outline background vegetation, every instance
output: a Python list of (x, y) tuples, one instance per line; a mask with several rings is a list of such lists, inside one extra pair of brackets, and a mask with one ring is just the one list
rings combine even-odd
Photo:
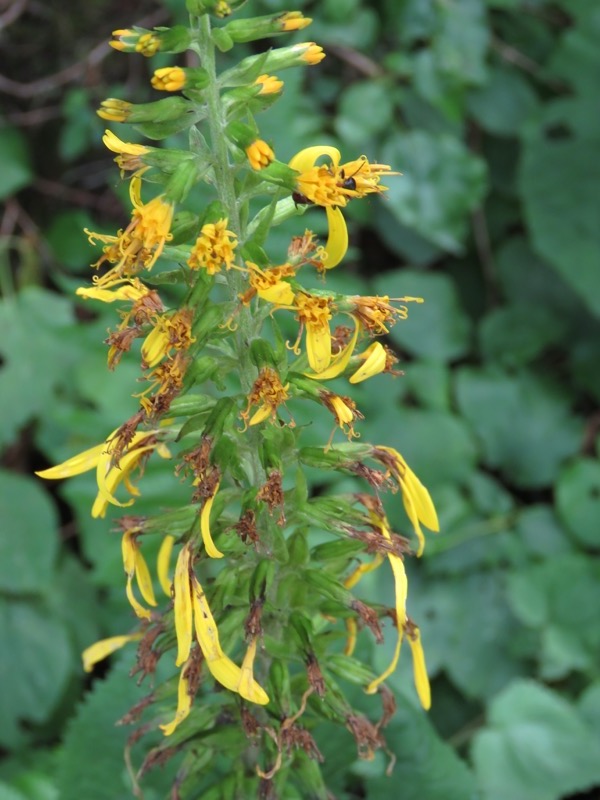
[[(321, 67), (285, 74), (285, 97), (263, 116), (262, 129), (283, 161), (310, 143), (334, 143), (348, 160), (362, 153), (402, 171), (384, 198), (350, 206), (354, 251), (332, 277), (339, 289), (427, 299), (389, 334), (406, 374), (391, 384), (378, 378), (361, 385), (364, 439), (397, 447), (431, 490), (443, 523), (419, 564), (410, 563), (410, 614), (420, 623), (433, 684), (433, 709), (427, 716), (417, 708), (406, 662), (390, 683), (399, 696), (399, 710), (386, 735), (398, 760), (391, 778), (385, 778), (386, 756), (360, 763), (350, 734), (317, 732), (329, 785), (339, 800), (469, 800), (551, 800), (600, 796), (600, 566), (600, 465), (597, 460), (600, 422), (600, 113), (600, 3), (596, 0), (298, 0), (293, 7), (316, 19), (307, 33), (329, 53)], [(146, 690), (127, 678), (132, 651), (112, 663), (105, 680), (84, 680), (79, 653), (97, 637), (127, 629), (130, 613), (124, 594), (119, 542), (109, 523), (89, 518), (94, 478), (85, 476), (57, 485), (40, 485), (31, 472), (97, 443), (134, 411), (135, 366), (126, 359), (113, 374), (106, 373), (104, 339), (114, 311), (76, 302), (72, 290), (89, 279), (92, 253), (81, 228), (110, 231), (122, 226), (128, 215), (116, 167), (100, 143), (104, 126), (93, 110), (106, 96), (151, 100), (148, 73), (167, 59), (120, 55), (105, 46), (113, 28), (185, 21), (184, 1), (93, 0), (75, 5), (12, 0), (0, 15), (5, 72), (0, 81), (5, 96), (0, 137), (0, 194), (5, 204), (0, 227), (0, 409), (0, 620), (0, 799), (14, 800), (113, 800), (130, 797), (122, 751), (130, 730), (113, 724)], [(177, 503), (166, 464), (146, 475), (139, 514)], [(147, 775), (145, 800), (165, 797), (173, 769), (170, 764)], [(286, 8), (281, 0), (251, 0), (242, 13), (265, 13)], [(392, 640), (369, 654), (379, 669), (388, 662)], [(323, 226), (323, 213), (315, 209), (295, 225)], [(373, 596), (392, 591), (377, 574), (370, 587)], [(136, 133), (114, 126), (124, 140)]]

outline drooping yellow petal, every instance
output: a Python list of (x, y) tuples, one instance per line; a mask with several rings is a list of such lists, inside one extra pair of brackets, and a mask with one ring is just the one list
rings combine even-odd
[(253, 638), (249, 645), (241, 667), (241, 674), (237, 691), (245, 699), (256, 704), (265, 705), (269, 702), (269, 698), (265, 691), (255, 680), (253, 674), (253, 666), (256, 653), (257, 639)]
[(406, 469), (404, 481), (411, 498), (418, 517), (421, 523), (434, 532), (439, 532), (439, 523), (435, 507), (427, 489), (420, 481), (412, 470), (406, 464)]
[(371, 562), (364, 563), (357, 566), (353, 572), (348, 576), (344, 582), (344, 588), (351, 589), (359, 582), (363, 575), (368, 573), (378, 568), (383, 562), (383, 556), (378, 553)]
[(348, 249), (348, 235), (347, 228), (344, 217), (338, 206), (326, 206), (326, 213), (329, 227), (328, 232), (328, 238), (326, 243), (322, 250), (324, 256), (323, 265), (325, 269), (330, 269), (338, 265), (343, 259)]
[(100, 458), (106, 447), (106, 443), (104, 442), (78, 454), (56, 466), (34, 473), (42, 478), (47, 479), (56, 480), (79, 475), (96, 467)]
[[(103, 453), (98, 463), (96, 471), (99, 494), (91, 512), (93, 517), (104, 516), (107, 503), (120, 507), (129, 507), (134, 503), (134, 499), (123, 502), (116, 499), (114, 492), (122, 481), (128, 479), (129, 474), (139, 461), (143, 453), (153, 450), (155, 445), (139, 447), (132, 451), (128, 451), (120, 460), (119, 466), (110, 464), (111, 457), (110, 453)], [(128, 489), (133, 494), (139, 495), (139, 491), (129, 484)], [(99, 502), (99, 498), (105, 501), (104, 506)]]
[(170, 561), (175, 540), (175, 536), (167, 535), (163, 539), (159, 551), (157, 559), (157, 574), (159, 582), (167, 598), (171, 596), (171, 581), (169, 578)]
[(308, 171), (316, 162), (319, 158), (324, 157), (330, 158), (335, 168), (339, 165), (341, 155), (338, 149), (334, 147), (322, 145), (318, 145), (303, 149), (290, 160), (289, 165), (292, 169), (296, 170), (302, 173)]
[(366, 356), (364, 362), (358, 369), (349, 379), (350, 384), (356, 384), (361, 382), (382, 372), (385, 368), (387, 359), (387, 355), (385, 349), (380, 342), (374, 342), (365, 352), (362, 356)]
[(388, 677), (394, 673), (398, 663), (401, 649), (402, 639), (402, 631), (399, 630), (396, 644), (393, 656), (389, 666), (380, 676), (373, 681), (364, 689), (367, 694), (374, 694), (377, 690), (380, 684), (384, 682)]
[(162, 730), (165, 736), (171, 735), (182, 721), (188, 716), (191, 710), (193, 699), (189, 691), (189, 681), (187, 677), (187, 671), (188, 663), (186, 662), (180, 673), (178, 688), (178, 700), (176, 713), (174, 719), (169, 723), (163, 724), (159, 726)]
[(415, 686), (422, 706), (425, 710), (429, 710), (431, 706), (431, 693), (429, 681), (427, 673), (424, 653), (421, 641), (420, 632), (416, 626), (408, 637), (413, 659), (413, 671)]
[(139, 640), (143, 634), (135, 632), (134, 634), (113, 636), (96, 642), (84, 650), (82, 654), (83, 667), (85, 672), (91, 672), (95, 664), (106, 658), (129, 642)]
[(315, 373), (320, 373), (327, 369), (331, 361), (331, 334), (328, 325), (313, 325), (307, 323), (306, 342), (306, 347), (309, 364)]
[(317, 374), (308, 373), (304, 373), (306, 377), (321, 380), (328, 380), (337, 377), (343, 373), (347, 367), (349, 363), (357, 342), (359, 331), (359, 326), (355, 319), (355, 328), (352, 338), (339, 354), (332, 358), (331, 362), (328, 368)]
[(343, 651), (345, 656), (352, 656), (356, 645), (358, 627), (355, 619), (350, 617), (346, 621), (346, 625), (347, 635), (346, 644)]
[(210, 530), (210, 514), (215, 497), (219, 487), (218, 483), (213, 494), (210, 498), (205, 500), (200, 517), (201, 531), (203, 540), (208, 556), (212, 558), (222, 558), (224, 554), (219, 550), (214, 543)]
[(192, 589), (190, 581), (191, 552), (188, 544), (180, 551), (176, 565), (173, 585), (174, 597), (174, 615), (178, 649), (176, 661), (176, 666), (180, 666), (188, 659), (192, 642), (193, 622)]
[(270, 406), (266, 403), (259, 407), (249, 420), (248, 425), (251, 426), (261, 423), (272, 415), (272, 410)]
[(279, 306), (288, 306), (293, 304), (294, 300), (294, 291), (288, 282), (284, 281), (278, 281), (278, 282), (266, 288), (257, 290), (257, 295), (262, 299)]
[(191, 584), (191, 590), (194, 615), (194, 620), (196, 635), (204, 656), (207, 663), (220, 659), (224, 654), (220, 645), (218, 629), (202, 587), (194, 575)]
[(135, 572), (137, 584), (143, 598), (150, 606), (156, 606), (157, 604), (150, 574), (146, 561), (137, 544), (135, 558)]

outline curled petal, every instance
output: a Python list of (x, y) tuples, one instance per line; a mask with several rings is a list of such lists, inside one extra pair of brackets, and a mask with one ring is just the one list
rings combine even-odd
[(356, 384), (361, 382), (380, 373), (385, 369), (387, 357), (385, 349), (380, 342), (375, 342), (361, 355), (365, 358), (364, 362), (358, 369), (349, 379), (350, 384)]
[(189, 691), (189, 681), (187, 677), (187, 662), (181, 670), (178, 686), (178, 700), (176, 713), (174, 719), (169, 723), (163, 724), (159, 726), (162, 730), (165, 736), (171, 735), (182, 721), (188, 716), (191, 710), (193, 699)]
[(85, 672), (91, 672), (95, 664), (106, 658), (129, 642), (139, 640), (142, 634), (136, 632), (135, 634), (115, 636), (100, 640), (96, 642), (84, 650), (82, 654), (83, 666)]
[(97, 466), (99, 460), (106, 448), (106, 443), (103, 442), (53, 467), (44, 470), (38, 471), (35, 474), (42, 478), (56, 480), (78, 475), (90, 470)]
[(351, 340), (342, 351), (333, 358), (328, 368), (317, 374), (304, 373), (306, 377), (321, 380), (328, 380), (337, 377), (343, 373), (347, 367), (349, 363), (357, 342), (359, 331), (359, 326), (355, 321), (355, 329)]
[(201, 531), (204, 544), (208, 555), (212, 558), (222, 558), (224, 554), (220, 551), (218, 549), (214, 543), (210, 530), (210, 514), (215, 497), (219, 487), (217, 483), (214, 493), (210, 498), (206, 499), (200, 517)]
[(269, 701), (269, 697), (259, 684), (255, 680), (253, 674), (253, 665), (256, 653), (257, 639), (253, 638), (248, 648), (241, 666), (241, 673), (237, 691), (246, 700), (262, 705), (266, 705)]
[(330, 269), (338, 265), (344, 257), (348, 249), (348, 235), (346, 223), (341, 210), (336, 206), (327, 206), (325, 210), (327, 216), (329, 229), (327, 242), (322, 250), (324, 256), (323, 265), (326, 269)]
[(309, 363), (316, 374), (321, 373), (327, 369), (331, 361), (331, 335), (328, 325), (315, 325), (307, 324), (307, 333), (306, 346)]
[(409, 644), (411, 648), (413, 660), (413, 672), (416, 690), (422, 706), (425, 710), (429, 710), (431, 706), (431, 691), (425, 663), (425, 658), (419, 630), (416, 626), (413, 631), (408, 636)]
[(323, 145), (318, 145), (303, 149), (290, 160), (289, 165), (292, 169), (296, 170), (302, 173), (308, 171), (316, 162), (321, 157), (326, 157), (330, 158), (335, 168), (339, 165), (341, 155), (337, 148)]

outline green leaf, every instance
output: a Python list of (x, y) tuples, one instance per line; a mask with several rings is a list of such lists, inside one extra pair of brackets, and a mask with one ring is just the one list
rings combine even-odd
[(597, 461), (589, 459), (580, 459), (570, 464), (563, 469), (559, 477), (556, 493), (557, 509), (562, 522), (579, 543), (592, 547), (598, 547), (600, 540), (598, 525), (600, 518), (600, 465)]
[(520, 172), (520, 186), (524, 201), (525, 214), (535, 250), (549, 263), (574, 290), (596, 316), (600, 316), (600, 271), (598, 267), (598, 253), (600, 249), (600, 194), (597, 189), (600, 178), (600, 165), (597, 158), (600, 139), (550, 140), (531, 138), (525, 145)]
[(3, 332), (0, 342), (0, 354), (6, 360), (0, 370), (0, 406), (3, 410), (0, 423), (0, 445), (8, 443), (15, 437), (19, 427), (26, 423), (32, 416), (45, 410), (56, 386), (63, 382), (73, 361), (76, 342), (69, 342), (64, 334), (72, 328), (72, 314), (70, 302), (56, 294), (34, 287), (22, 291), (17, 297), (6, 299), (0, 306), (0, 328)]
[(552, 507), (543, 505), (529, 505), (521, 510), (516, 526), (516, 532), (519, 538), (525, 545), (529, 553), (540, 558), (547, 558), (570, 552), (572, 548), (572, 544), (558, 520)]
[(501, 136), (512, 136), (518, 134), (523, 126), (536, 110), (538, 103), (537, 97), (530, 83), (517, 70), (498, 65), (492, 71), (489, 80), (483, 87), (473, 91), (469, 96), (468, 109), (482, 127), (491, 133)]
[(482, 370), (464, 368), (457, 371), (456, 394), (460, 410), (476, 432), (482, 442), (484, 462), (487, 466), (499, 469), (510, 483), (518, 487), (535, 488), (550, 485), (554, 480), (562, 462), (578, 451), (581, 438), (581, 424), (570, 413), (568, 400), (557, 387), (525, 372), (511, 376), (498, 370)]
[(92, 251), (83, 228), (93, 228), (93, 222), (91, 218), (86, 212), (79, 210), (61, 212), (55, 216), (47, 233), (47, 239), (57, 260), (60, 264), (75, 270), (81, 270), (90, 260), (92, 256)]
[(509, 367), (523, 366), (537, 358), (546, 348), (560, 341), (565, 332), (565, 326), (550, 309), (534, 306), (517, 305), (504, 307), (491, 311), (482, 321), (479, 332), (482, 352), (486, 360), (495, 361)]
[(541, 647), (538, 652), (543, 675), (554, 680), (563, 678), (572, 670), (593, 671), (600, 655), (600, 632), (596, 623), (596, 610), (600, 604), (600, 568), (580, 554), (568, 554), (554, 557), (546, 562), (513, 574), (509, 578), (507, 587), (509, 601), (514, 612), (524, 624), (539, 631)]
[[(371, 137), (386, 130), (391, 123), (393, 116), (393, 106), (389, 83), (381, 81), (370, 80), (351, 84), (342, 94), (339, 100), (338, 113), (335, 123), (336, 130), (341, 139), (350, 147), (355, 146), (364, 146), (365, 141)], [(362, 109), (376, 109), (378, 113), (366, 114), (357, 112)]]
[(470, 348), (471, 323), (460, 306), (455, 286), (448, 276), (437, 273), (420, 272), (415, 270), (404, 269), (386, 273), (374, 281), (378, 294), (396, 297), (410, 296), (423, 298), (424, 303), (408, 303), (408, 319), (399, 321), (391, 330), (390, 336), (394, 342), (411, 354), (436, 361), (450, 361), (467, 353)]
[(469, 214), (482, 200), (486, 187), (486, 167), (482, 160), (468, 151), (456, 137), (446, 134), (435, 135), (422, 130), (414, 130), (399, 137), (395, 134), (387, 141), (382, 150), (382, 161), (401, 171), (403, 176), (389, 182), (389, 191), (385, 193), (389, 201), (388, 208), (399, 221), (436, 245), (452, 253), (461, 253), (469, 224)]
[(2, 179), (0, 191), (0, 200), (3, 200), (30, 184), (33, 179), (33, 173), (31, 167), (29, 154), (25, 138), (17, 129), (5, 128), (0, 129), (0, 160), (2, 164)]
[(87, 797), (96, 800), (113, 800), (130, 796), (132, 787), (125, 774), (123, 756), (125, 745), (131, 731), (123, 726), (117, 727), (116, 723), (144, 694), (128, 674), (130, 664), (128, 659), (123, 659), (105, 680), (95, 682), (68, 727), (64, 741), (62, 756), (58, 774), (58, 784), (61, 800), (80, 800)]
[(65, 688), (73, 667), (74, 658), (67, 631), (62, 623), (31, 603), (0, 599), (0, 651), (2, 655), (0, 662), (0, 685), (11, 689), (0, 693), (0, 716), (2, 723), (0, 730), (0, 743), (8, 749), (21, 744), (24, 736), (20, 729), (20, 724), (40, 724), (46, 721), (57, 705)]
[(410, 394), (416, 398), (420, 405), (436, 410), (445, 411), (449, 409), (450, 403), (450, 372), (446, 365), (435, 362), (412, 362), (405, 371), (404, 381), (408, 387)]
[[(476, 800), (477, 794), (473, 776), (463, 761), (458, 757), (453, 749), (440, 738), (426, 714), (401, 697), (398, 700), (398, 712), (384, 734), (389, 747), (397, 758), (391, 778), (384, 776), (372, 777), (366, 782), (369, 800), (387, 800), (394, 795), (407, 800)], [(395, 794), (401, 786), (401, 794)]]
[(57, 528), (58, 520), (52, 503), (39, 484), (28, 478), (0, 469), (0, 590), (13, 593), (39, 593), (50, 583), (59, 545)]
[(598, 744), (589, 728), (571, 705), (554, 692), (531, 681), (517, 681), (491, 702), (488, 728), (476, 734), (473, 744), (472, 754), (478, 779), (483, 789), (484, 800), (505, 800), (509, 798), (526, 798), (530, 800), (558, 800), (566, 795), (587, 789), (600, 781), (600, 761), (598, 757)]

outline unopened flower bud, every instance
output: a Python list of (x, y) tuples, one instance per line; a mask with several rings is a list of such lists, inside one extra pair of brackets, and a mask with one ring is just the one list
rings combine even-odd
[(142, 104), (134, 104), (120, 99), (110, 98), (103, 100), (97, 114), (102, 118), (113, 122), (144, 123), (149, 122), (158, 123), (178, 120), (194, 111), (194, 107), (189, 101), (179, 97), (170, 97), (155, 102)]
[(191, 43), (191, 34), (187, 27), (178, 25), (171, 28), (155, 29), (151, 31), (146, 29), (135, 27), (131, 29), (122, 29), (113, 31), (113, 39), (109, 43), (113, 48), (122, 52), (133, 53), (138, 53), (146, 57), (151, 57), (158, 52), (171, 53), (179, 53), (185, 51)]
[(222, 29), (233, 42), (239, 43), (252, 41), (302, 29), (310, 24), (312, 20), (303, 16), (301, 12), (296, 11), (275, 15), (269, 15), (232, 21)]
[(178, 91), (199, 91), (206, 87), (209, 81), (208, 73), (202, 68), (183, 68), (175, 66), (162, 68), (155, 70), (151, 83), (154, 89), (161, 91), (175, 92)]

